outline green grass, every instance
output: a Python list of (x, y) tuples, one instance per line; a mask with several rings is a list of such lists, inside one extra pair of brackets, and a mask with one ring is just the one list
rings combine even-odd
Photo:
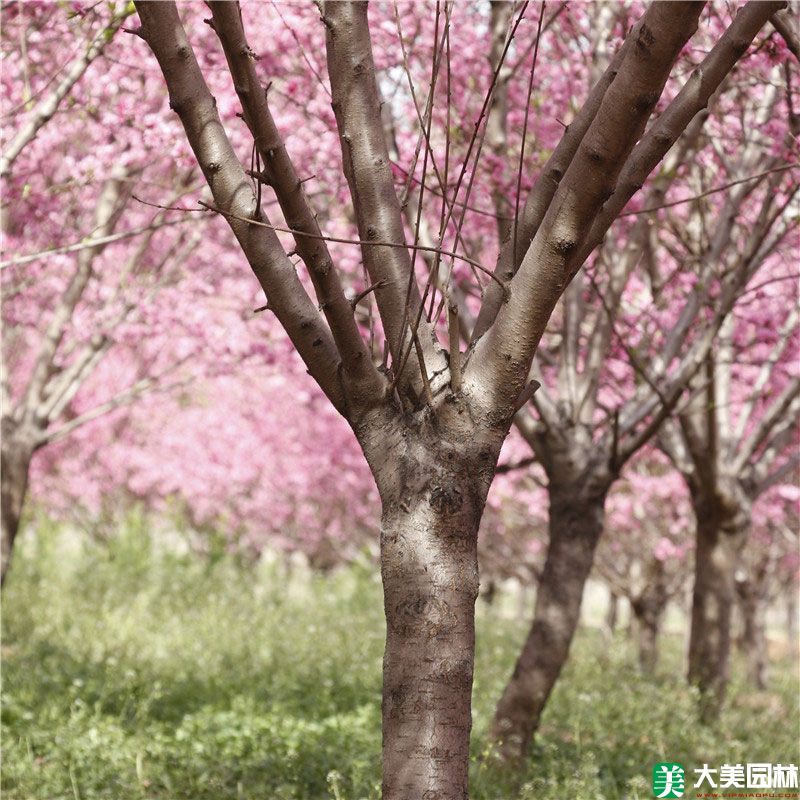
[[(3, 796), (8, 800), (248, 799), (257, 800), (378, 798), (380, 782), (380, 675), (383, 639), (381, 593), (376, 570), (366, 563), (323, 577), (273, 564), (251, 568), (221, 556), (212, 561), (160, 552), (138, 524), (106, 545), (70, 541), (43, 526), (37, 536), (26, 530), (7, 587), (3, 611)], [(658, 677), (640, 678), (623, 638), (610, 647), (593, 631), (581, 631), (569, 665), (550, 702), (535, 749), (523, 774), (501, 773), (484, 758), (486, 728), (525, 629), (483, 605), (479, 608), (472, 774), (472, 800), (606, 800), (650, 798), (649, 773), (655, 761), (678, 761), (688, 766), (756, 761), (797, 762), (797, 678), (787, 664), (773, 666), (773, 685), (769, 693), (749, 694), (737, 670), (729, 704), (716, 728), (703, 728), (697, 720), (694, 697), (681, 680), (681, 641), (666, 641)]]

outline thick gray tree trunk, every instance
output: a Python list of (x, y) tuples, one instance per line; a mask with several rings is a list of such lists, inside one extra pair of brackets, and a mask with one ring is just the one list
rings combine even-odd
[(697, 540), (689, 651), (688, 680), (700, 689), (702, 695), (701, 715), (706, 721), (716, 717), (724, 700), (728, 680), (731, 640), (731, 610), (736, 600), (735, 571), (739, 551), (746, 540), (746, 515), (725, 509), (718, 503), (694, 502), (697, 519)]
[(477, 540), (480, 521), (502, 441), (502, 430), (466, 435), (460, 413), (454, 410), (453, 417), (431, 426), (423, 418), (413, 434), (399, 427), (395, 418), (381, 417), (356, 431), (376, 478), (382, 503), (381, 564), (387, 630), (383, 674), (383, 800), (406, 800), (410, 798), (442, 798), (465, 800), (468, 796), (469, 741), (472, 722), (471, 701), (475, 643), (474, 615), (479, 589)]
[(593, 563), (595, 549), (603, 529), (605, 490), (587, 492), (586, 487), (569, 483), (559, 484), (551, 479), (549, 490), (550, 504), (548, 553), (538, 586), (533, 623), (511, 678), (497, 706), (492, 728), (492, 737), (501, 756), (507, 760), (517, 760), (527, 752), (549, 695), (566, 661), (579, 620), (583, 591)]
[(2, 422), (2, 442), (0, 446), (0, 515), (2, 519), (2, 539), (0, 543), (0, 585), (4, 585), (8, 569), (10, 565), (15, 541), (17, 536), (28, 485), (29, 469), (34, 447), (15, 427), (9, 418), (4, 418)]
[(450, 493), (408, 499), (408, 512), (401, 509), (384, 514), (381, 542), (384, 597), (387, 631), (383, 678), (383, 798), (434, 797), (467, 798), (471, 703), (475, 639), (474, 607), (478, 592), (477, 534), (481, 511), (464, 503), (462, 493), (455, 489)]

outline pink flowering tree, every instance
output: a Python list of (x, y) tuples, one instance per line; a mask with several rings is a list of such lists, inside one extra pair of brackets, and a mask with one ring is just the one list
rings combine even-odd
[[(606, 238), (587, 242), (586, 255), (598, 244), (593, 260), (570, 284), (551, 322), (553, 336), (546, 335), (534, 359), (532, 375), (541, 385), (528, 406), (517, 414), (516, 425), (547, 475), (550, 511), (548, 552), (540, 579), (531, 629), (496, 712), (492, 734), (503, 758), (518, 758), (526, 752), (545, 705), (566, 660), (578, 622), (584, 589), (604, 527), (606, 497), (627, 461), (652, 439), (662, 425), (691, 395), (695, 379), (738, 301), (745, 302), (759, 280), (788, 279), (787, 268), (774, 274), (770, 261), (778, 251), (785, 257), (791, 247), (791, 220), (787, 210), (797, 188), (789, 169), (796, 158), (791, 145), (784, 41), (772, 30), (728, 80), (711, 91), (709, 109), (694, 117), (641, 196), (633, 199)], [(684, 52), (686, 69), (707, 76), (715, 74), (727, 49), (718, 45)], [(743, 72), (773, 86), (759, 96), (744, 94), (736, 77)], [(674, 106), (665, 102), (650, 134), (671, 129)], [(766, 124), (764, 138), (753, 140), (748, 131)], [(712, 24), (723, 31), (728, 21), (712, 14)], [(723, 36), (733, 35), (740, 16)], [(673, 86), (678, 98), (688, 88)], [(608, 200), (604, 213), (615, 213)]]
[(650, 448), (638, 456), (609, 495), (606, 522), (607, 532), (599, 544), (595, 566), (596, 570), (614, 594), (628, 601), (635, 625), (639, 663), (643, 673), (653, 673), (658, 662), (658, 643), (664, 615), (670, 601), (677, 598), (690, 584), (690, 557), (694, 548), (693, 521), (685, 487), (679, 476), (664, 457)]
[[(55, 471), (59, 456), (73, 451), (81, 441), (88, 457), (119, 437), (128, 406), (150, 391), (183, 385), (201, 373), (217, 372), (259, 350), (258, 341), (245, 334), (231, 347), (226, 338), (241, 319), (241, 309), (223, 308), (213, 297), (229, 275), (214, 243), (216, 234), (212, 229), (199, 250), (204, 233), (187, 225), (186, 215), (146, 205), (150, 196), (178, 206), (188, 190), (197, 190), (187, 156), (162, 137), (164, 109), (147, 87), (159, 86), (144, 73), (133, 73), (125, 62), (118, 31), (132, 9), (116, 5), (67, 8), (47, 3), (30, 3), (3, 9), (3, 96), (14, 111), (3, 124), (3, 202), (4, 259), (2, 263), (3, 315), (2, 446), (2, 573), (5, 577), (19, 525), (35, 454), (43, 455), (40, 465)], [(63, 41), (80, 41), (64, 62)]]
[[(769, 664), (769, 642), (767, 636), (767, 611), (775, 606), (783, 599), (796, 596), (800, 560), (797, 535), (798, 483), (795, 477), (795, 482), (778, 485), (761, 496), (753, 507), (751, 528), (746, 542), (740, 551), (735, 573), (735, 582), (740, 621), (737, 643), (747, 662), (749, 679), (754, 688), (761, 690), (768, 688)], [(791, 620), (792, 614), (796, 615), (796, 603), (788, 602), (790, 620), (785, 630), (788, 654), (795, 656), (797, 634), (796, 623)]]
[(772, 266), (779, 272), (760, 284), (738, 305), (695, 382), (693, 397), (664, 430), (660, 442), (686, 481), (691, 495), (697, 530), (696, 564), (689, 657), (689, 678), (704, 690), (707, 714), (713, 714), (724, 697), (728, 674), (731, 637), (731, 609), (736, 599), (735, 578), (740, 552), (748, 539), (754, 502), (773, 487), (797, 481), (797, 444), (800, 403), (800, 376), (796, 357), (799, 334), (796, 297), (786, 304), (787, 280), (780, 280), (783, 261)]
[[(100, 448), (91, 448), (92, 431), (80, 431), (59, 447), (46, 449), (32, 469), (33, 492), (46, 499), (48, 507), (64, 515), (78, 513), (78, 520), (104, 519), (108, 502), (117, 508), (135, 502), (167, 520), (176, 513), (185, 520), (193, 547), (203, 553), (212, 545), (209, 535), (221, 535), (229, 551), (256, 558), (265, 549), (287, 553), (302, 552), (314, 568), (325, 569), (354, 559), (374, 541), (377, 520), (374, 482), (346, 424), (314, 386), (308, 384), (298, 358), (273, 337), (267, 339), (271, 353), (267, 364), (248, 364), (245, 377), (229, 374), (197, 380), (182, 390), (144, 397), (127, 415), (123, 429)], [(271, 413), (247, 402), (256, 391)]]
[[(450, 47), (461, 23), (474, 28), (479, 10), (446, 6), (424, 9), (434, 20), (426, 91), (417, 82), (419, 158), (404, 170), (413, 179), (419, 164), (420, 182), (414, 201), (391, 166), (392, 132), (381, 114), (381, 93), (393, 84), (377, 70), (372, 44), (391, 26), (390, 8), (378, 5), (370, 18), (361, 3), (321, 3), (321, 23), (301, 6), (289, 52), (332, 102), (340, 153), (327, 153), (327, 163), (339, 166), (350, 192), (325, 196), (326, 204), (344, 202), (352, 232), (342, 238), (323, 228), (315, 210), (324, 204), (305, 193), (306, 175), (298, 171), (281, 117), (289, 82), (277, 65), (274, 32), (281, 26), (264, 11), (259, 21), (233, 3), (210, 3), (210, 23), (228, 70), (206, 70), (210, 31), (199, 32), (197, 7), (186, 6), (188, 29), (173, 3), (139, 3), (140, 36), (158, 61), (175, 111), (213, 195), (212, 210), (226, 219), (264, 292), (268, 303), (317, 384), (354, 432), (376, 482), (382, 503), (381, 558), (387, 628), (383, 694), (383, 797), (466, 797), (477, 575), (477, 530), (501, 447), (516, 413), (536, 388), (528, 375), (536, 349), (557, 301), (594, 246), (741, 57), (779, 3), (747, 4), (714, 46), (717, 68), (695, 73), (645, 133), (678, 55), (697, 28), (703, 3), (654, 4), (643, 13), (569, 125), (523, 202), (519, 200), (488, 284), (480, 254), (467, 255), (462, 235), (471, 193), (486, 135), (485, 116), (527, 5), (511, 15), (504, 45), (493, 70), (486, 46), (489, 81), (477, 119), (466, 130), (463, 162), (450, 165), (446, 147), (456, 139), (453, 126), (437, 127), (444, 153), (429, 132), (475, 76), (458, 72), (462, 53)], [(358, 298), (347, 297), (333, 237), (357, 243), (365, 279)], [(478, 318), (471, 345), (462, 353), (463, 319), (454, 286), (472, 298), (463, 303)], [(234, 93), (242, 107), (243, 126), (224, 123)], [(284, 224), (274, 224), (262, 205), (265, 197), (277, 199)], [(422, 258), (424, 218), (433, 238), (430, 265)], [(536, 32), (527, 28), (528, 41), (515, 48), (534, 57)], [(405, 72), (407, 61), (395, 41), (393, 70)], [(231, 132), (248, 130), (252, 147), (244, 152)], [(475, 271), (472, 280), (448, 264), (454, 256)], [(301, 256), (305, 277), (298, 277), (286, 248)], [(411, 227), (403, 207), (413, 201), (419, 210)], [(227, 71), (228, 87), (208, 88)], [(276, 227), (289, 231), (293, 241), (279, 238)], [(446, 324), (437, 325), (437, 310), (445, 311)]]

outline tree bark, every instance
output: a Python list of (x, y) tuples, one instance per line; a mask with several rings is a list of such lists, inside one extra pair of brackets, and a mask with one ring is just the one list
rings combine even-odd
[(724, 700), (728, 680), (731, 632), (731, 609), (736, 599), (735, 582), (735, 568), (738, 552), (746, 538), (746, 523), (739, 514), (725, 513), (717, 508), (708, 510), (702, 503), (694, 506), (697, 517), (697, 541), (689, 650), (688, 680), (701, 690), (701, 717), (707, 721), (716, 718)]
[(467, 800), (468, 794), (469, 741), (472, 721), (471, 700), (475, 642), (474, 615), (479, 589), (477, 540), (478, 529), (502, 440), (502, 431), (473, 431), (470, 437), (458, 426), (468, 424), (454, 407), (455, 413), (430, 426), (426, 415), (421, 415), (411, 431), (379, 409), (369, 414), (369, 420), (353, 425), (377, 482), (382, 504), (381, 563), (387, 629), (383, 671), (383, 799)]
[(503, 760), (516, 760), (524, 756), (538, 727), (542, 711), (565, 662), (578, 624), (584, 587), (593, 563), (595, 549), (603, 528), (605, 490), (588, 494), (582, 486), (571, 484), (560, 485), (551, 480), (550, 486), (549, 543), (547, 557), (538, 586), (533, 623), (512, 676), (497, 706), (491, 735)]
[(472, 683), (475, 639), (474, 607), (478, 592), (477, 533), (480, 516), (479, 510), (457, 511), (457, 489), (452, 495), (407, 502), (410, 511), (384, 514), (382, 530), (382, 570), (387, 631), (383, 676), (383, 795), (384, 800), (414, 798), (467, 798)]
[(2, 442), (0, 446), (0, 516), (2, 520), (2, 529), (0, 545), (0, 586), (4, 585), (8, 569), (10, 565), (15, 541), (18, 533), (21, 515), (27, 491), (30, 464), (34, 449), (33, 445), (26, 441), (26, 437), (19, 435), (7, 416), (2, 422)]
[(649, 675), (654, 673), (658, 659), (658, 644), (663, 608), (659, 608), (654, 605), (648, 605), (637, 601), (631, 605), (636, 619), (636, 624), (639, 665), (642, 672)]
[(638, 625), (638, 652), (640, 669), (644, 674), (651, 675), (655, 672), (658, 659), (658, 640), (660, 625), (660, 618), (652, 615), (645, 615), (637, 619)]

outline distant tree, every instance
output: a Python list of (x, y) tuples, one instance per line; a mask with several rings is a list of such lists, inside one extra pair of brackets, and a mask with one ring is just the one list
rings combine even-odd
[[(206, 279), (218, 284), (224, 273), (207, 271), (209, 260), (197, 257), (203, 234), (186, 226), (187, 216), (141, 204), (134, 194), (148, 195), (154, 182), (167, 205), (177, 204), (193, 186), (191, 163), (170, 153), (166, 161), (157, 123), (160, 100), (148, 95), (148, 82), (108, 55), (119, 50), (118, 30), (133, 11), (127, 4), (90, 7), (16, 3), (3, 7), (4, 104), (3, 205), (2, 319), (4, 324), (2, 391), (2, 577), (5, 581), (25, 502), (34, 455), (50, 447), (49, 467), (65, 448), (56, 445), (87, 424), (110, 415), (119, 433), (120, 414), (146, 393), (185, 382), (190, 376), (224, 369), (225, 350), (208, 335), (216, 312), (199, 302)], [(92, 426), (85, 443), (87, 456), (108, 441), (108, 428)], [(184, 266), (192, 258), (196, 269), (188, 274)], [(134, 121), (134, 104), (141, 116)]]
[[(567, 656), (579, 620), (583, 591), (603, 529), (606, 497), (625, 465), (697, 391), (699, 373), (740, 306), (748, 308), (760, 281), (777, 287), (769, 300), (781, 315), (788, 306), (777, 297), (794, 283), (788, 255), (795, 246), (792, 204), (798, 188), (792, 172), (794, 153), (790, 131), (791, 108), (788, 77), (780, 60), (764, 49), (747, 63), (747, 76), (769, 87), (762, 93), (742, 88), (735, 75), (714, 94), (714, 115), (697, 114), (651, 180), (641, 201), (627, 210), (602, 243), (593, 239), (584, 246), (587, 254), (598, 244), (594, 261), (577, 275), (565, 292), (561, 313), (554, 316), (553, 335), (545, 337), (534, 360), (534, 376), (542, 385), (527, 408), (516, 416), (516, 426), (547, 475), (550, 511), (548, 548), (529, 636), (497, 708), (493, 734), (504, 757), (519, 757), (525, 752)], [(728, 51), (724, 42), (744, 20), (744, 12), (695, 68), (704, 75), (713, 74)], [(651, 130), (670, 126), (670, 108), (666, 107)], [(763, 338), (772, 336), (770, 319), (759, 326)], [(781, 421), (790, 409), (784, 405), (776, 413)]]
[(680, 477), (662, 455), (650, 448), (638, 457), (609, 496), (606, 523), (607, 530), (598, 548), (595, 570), (616, 596), (626, 598), (632, 614), (640, 667), (645, 674), (654, 672), (658, 663), (659, 643), (664, 616), (670, 601), (677, 600), (691, 582), (691, 556), (694, 546), (694, 533), (687, 493)]

